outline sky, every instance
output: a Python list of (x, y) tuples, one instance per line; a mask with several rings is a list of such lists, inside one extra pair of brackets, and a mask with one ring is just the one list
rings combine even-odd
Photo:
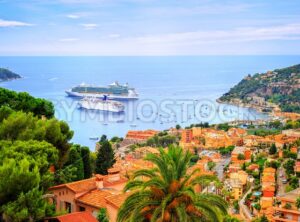
[(114, 56), (129, 56), (152, 55), (162, 56), (169, 55), (300, 55), (300, 0), (179, 0), (0, 0), (0, 55), (91, 55)]

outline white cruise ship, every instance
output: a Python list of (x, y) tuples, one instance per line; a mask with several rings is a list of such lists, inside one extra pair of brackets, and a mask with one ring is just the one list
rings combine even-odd
[(134, 100), (138, 99), (138, 95), (135, 90), (135, 89), (128, 86), (128, 84), (122, 85), (120, 85), (117, 81), (105, 87), (106, 86), (96, 86), (90, 85), (83, 83), (68, 90), (66, 92), (67, 95), (73, 97), (90, 97), (103, 98), (103, 96), (107, 96), (109, 100)]
[(123, 112), (124, 110), (124, 105), (121, 103), (120, 102), (107, 100), (107, 97), (104, 97), (104, 99), (92, 98), (85, 98), (83, 99), (78, 103), (80, 108), (91, 110), (95, 110), (112, 112), (116, 113)]

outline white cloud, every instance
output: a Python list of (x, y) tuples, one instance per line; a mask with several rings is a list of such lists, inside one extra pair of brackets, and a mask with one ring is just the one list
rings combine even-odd
[(0, 19), (0, 27), (15, 27), (28, 26), (32, 26), (33, 24), (22, 22), (18, 21), (4, 20)]
[(164, 34), (158, 35), (151, 35), (139, 37), (137, 39), (138, 42), (146, 44), (159, 44), (163, 43), (168, 44), (183, 44), (187, 45), (196, 44), (217, 43), (224, 42), (243, 42), (252, 41), (275, 40), (295, 40), (300, 39), (300, 23), (298, 24), (289, 24), (280, 26), (257, 28), (252, 27), (246, 28), (240, 28), (229, 30), (198, 31), (175, 33)]
[(61, 38), (63, 39), (59, 39), (59, 41), (64, 42), (75, 42), (79, 40), (78, 38)]
[(80, 16), (76, 14), (69, 14), (65, 16), (71, 19), (76, 19), (80, 18)]
[(98, 24), (90, 23), (86, 24), (79, 24), (85, 28), (85, 29), (90, 30), (94, 29), (98, 27)]

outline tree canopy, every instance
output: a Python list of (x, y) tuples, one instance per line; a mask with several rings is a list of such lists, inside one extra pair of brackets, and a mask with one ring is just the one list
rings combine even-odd
[(108, 174), (108, 169), (111, 168), (116, 161), (115, 158), (115, 154), (109, 141), (107, 140), (106, 140), (100, 144), (100, 147), (97, 153), (96, 161), (95, 172), (99, 174), (106, 175)]
[(44, 116), (48, 118), (52, 118), (54, 115), (54, 107), (52, 103), (51, 102), (44, 99), (36, 98), (25, 92), (17, 92), (2, 88), (0, 88), (0, 106), (6, 106), (11, 108), (12, 109), (17, 111), (30, 112), (37, 116)]
[(128, 182), (124, 190), (132, 192), (122, 205), (119, 211), (117, 221), (122, 222), (133, 221), (137, 222), (142, 221), (160, 221), (164, 222), (171, 221), (210, 221), (219, 222), (223, 221), (224, 217), (227, 213), (227, 203), (219, 196), (212, 194), (197, 193), (194, 188), (196, 184), (205, 184), (209, 181), (216, 180), (214, 176), (197, 176), (198, 171), (189, 172), (188, 170), (190, 161), (192, 154), (185, 152), (180, 147), (171, 147), (165, 152), (161, 147), (159, 155), (152, 154), (148, 154), (145, 160), (152, 162), (155, 168), (140, 170), (135, 172), (132, 179)]

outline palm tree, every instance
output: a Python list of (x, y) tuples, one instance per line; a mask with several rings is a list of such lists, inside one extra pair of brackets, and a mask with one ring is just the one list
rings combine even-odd
[(119, 210), (117, 221), (120, 222), (165, 222), (210, 221), (219, 222), (223, 221), (223, 217), (227, 214), (227, 203), (219, 196), (211, 194), (196, 193), (194, 189), (195, 185), (204, 183), (203, 181), (211, 180), (213, 176), (197, 176), (197, 169), (190, 173), (187, 171), (190, 166), (190, 159), (192, 155), (188, 152), (184, 152), (180, 147), (176, 147), (170, 146), (167, 152), (160, 148), (160, 155), (148, 154), (145, 160), (152, 162), (155, 168), (139, 170), (135, 172), (132, 178), (127, 184), (123, 190), (132, 192), (131, 193)]

